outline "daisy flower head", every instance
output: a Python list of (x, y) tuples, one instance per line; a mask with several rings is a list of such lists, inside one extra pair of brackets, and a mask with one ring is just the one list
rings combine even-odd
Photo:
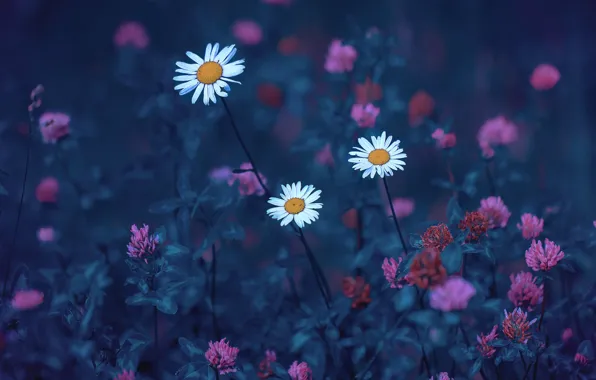
[(310, 224), (319, 217), (319, 213), (316, 209), (322, 209), (323, 203), (314, 203), (320, 198), (321, 190), (315, 190), (314, 186), (310, 185), (302, 187), (301, 182), (291, 184), (282, 185), (282, 191), (281, 198), (272, 197), (267, 201), (275, 207), (267, 209), (267, 214), (277, 220), (281, 220), (281, 226), (285, 226), (294, 221), (302, 229), (306, 224)]
[(385, 176), (392, 176), (394, 170), (404, 170), (405, 163), (402, 159), (408, 157), (399, 146), (401, 140), (396, 140), (392, 142), (392, 136), (387, 137), (385, 131), (378, 137), (372, 137), (370, 142), (364, 138), (358, 138), (359, 147), (354, 147), (355, 150), (348, 153), (355, 157), (348, 160), (349, 162), (354, 163), (353, 168), (355, 170), (363, 171), (363, 178), (369, 176), (373, 179), (376, 173), (382, 178)]
[(236, 83), (240, 84), (240, 82), (229, 78), (242, 74), (245, 68), (243, 59), (230, 62), (235, 55), (237, 50), (234, 45), (226, 46), (219, 50), (219, 42), (213, 45), (209, 43), (206, 48), (204, 58), (202, 58), (193, 52), (187, 51), (185, 55), (193, 61), (192, 63), (176, 62), (178, 69), (174, 70), (182, 75), (174, 76), (173, 81), (184, 82), (175, 86), (175, 90), (180, 91), (180, 95), (186, 95), (194, 90), (191, 103), (195, 104), (202, 92), (203, 96), (203, 103), (208, 106), (210, 102), (217, 103), (217, 97), (227, 97), (230, 90), (228, 83)]

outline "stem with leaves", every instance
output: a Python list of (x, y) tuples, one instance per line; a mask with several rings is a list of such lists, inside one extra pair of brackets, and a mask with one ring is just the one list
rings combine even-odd
[[(292, 224), (291, 226), (305, 248), (306, 254), (316, 279), (320, 291), (323, 296), (326, 305), (328, 309), (331, 307), (331, 292), (328, 283), (324, 274), (304, 236), (302, 229)], [(272, 193), (265, 184), (260, 175), (260, 171), (258, 169), (254, 160), (242, 138), (236, 123), (228, 105), (225, 99), (221, 98), (222, 102), (231, 124), (233, 131), (243, 150), (261, 187), (267, 197), (271, 197)]]

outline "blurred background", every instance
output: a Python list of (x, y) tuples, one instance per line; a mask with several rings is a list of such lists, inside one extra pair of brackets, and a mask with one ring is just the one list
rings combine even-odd
[[(31, 90), (40, 83), (45, 87), (41, 112), (59, 112), (70, 116), (70, 137), (58, 144), (45, 144), (34, 130), (18, 248), (19, 259), (26, 261), (37, 256), (38, 240), (36, 234), (40, 226), (56, 226), (68, 250), (90, 251), (110, 246), (114, 239), (125, 242), (131, 223), (166, 223), (167, 216), (148, 212), (149, 204), (176, 196), (186, 184), (198, 192), (208, 184), (210, 171), (220, 166), (237, 167), (246, 161), (220, 104), (205, 107), (173, 92), (174, 61), (184, 61), (187, 49), (202, 55), (207, 42), (237, 43), (238, 57), (246, 59), (247, 71), (239, 78), (244, 84), (233, 87), (229, 104), (262, 171), (272, 185), (297, 180), (323, 184), (337, 167), (316, 159), (331, 135), (318, 133), (330, 129), (324, 101), (348, 95), (347, 102), (372, 102), (382, 110), (374, 128), (351, 128), (345, 143), (350, 147), (352, 134), (385, 130), (403, 140), (409, 156), (407, 171), (391, 180), (394, 196), (415, 200), (415, 210), (407, 223), (444, 218), (444, 205), (451, 192), (432, 186), (432, 178), (446, 179), (444, 157), (433, 145), (426, 123), (412, 123), (418, 114), (435, 125), (449, 124), (458, 139), (452, 169), (457, 182), (483, 165), (475, 134), (486, 120), (502, 115), (519, 127), (519, 141), (509, 148), (518, 182), (503, 179), (498, 192), (517, 210), (523, 197), (535, 208), (562, 201), (588, 222), (592, 220), (594, 178), (593, 129), (596, 88), (596, 25), (593, 21), (596, 7), (591, 1), (380, 1), (285, 0), (252, 1), (129, 0), (125, 1), (3, 0), (0, 6), (0, 168), (9, 174), (1, 179), (9, 194), (0, 198), (3, 245), (10, 244), (27, 156), (27, 107)], [(356, 47), (362, 60), (351, 73), (332, 75), (323, 68), (329, 47), (334, 38)], [(170, 160), (191, 125), (200, 125), (200, 148), (193, 160)], [(537, 91), (529, 82), (533, 71), (540, 63), (557, 67), (561, 80), (547, 91)], [(35, 187), (47, 175), (60, 181), (60, 202), (49, 207), (36, 201)], [(349, 226), (344, 213), (355, 206), (328, 187), (328, 202), (337, 197), (333, 213), (321, 218)], [(361, 46), (377, 44), (386, 40), (392, 57), (377, 60)], [(203, 236), (200, 223), (194, 223), (178, 239), (199, 244)], [(243, 211), (262, 214), (262, 207), (248, 202)], [(487, 181), (479, 174), (480, 193), (487, 196)], [(184, 186), (178, 180), (184, 170), (193, 172)], [(106, 228), (122, 233), (106, 234)]]

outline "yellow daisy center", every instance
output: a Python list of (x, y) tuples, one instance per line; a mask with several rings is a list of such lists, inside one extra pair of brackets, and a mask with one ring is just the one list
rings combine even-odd
[(390, 156), (386, 149), (376, 149), (371, 152), (370, 153), (368, 157), (369, 162), (374, 165), (383, 165), (390, 161)]
[(196, 75), (197, 79), (200, 83), (207, 84), (207, 85), (212, 84), (219, 80), (223, 74), (223, 67), (218, 63), (213, 61), (209, 61), (202, 64), (197, 71)]
[(305, 202), (303, 199), (297, 198), (292, 198), (288, 200), (287, 200), (285, 204), (284, 205), (284, 209), (290, 214), (294, 214), (292, 215), (298, 214), (304, 210), (305, 208)]

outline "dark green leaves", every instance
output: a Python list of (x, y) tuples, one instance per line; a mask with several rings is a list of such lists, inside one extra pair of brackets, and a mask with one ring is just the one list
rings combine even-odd
[(400, 290), (394, 289), (396, 293), (393, 297), (393, 303), (395, 311), (402, 312), (410, 308), (414, 304), (416, 297), (416, 291), (414, 287), (410, 286), (406, 286)]
[(452, 197), (449, 201), (447, 207), (447, 217), (449, 221), (449, 224), (454, 224), (459, 223), (460, 220), (464, 218), (464, 213), (455, 197)]
[(461, 267), (463, 260), (463, 256), (461, 247), (458, 243), (454, 242), (446, 247), (441, 254), (442, 262), (446, 269), (449, 274), (452, 274), (459, 271)]
[(182, 337), (178, 339), (178, 343), (183, 353), (189, 357), (191, 359), (196, 359), (204, 355), (204, 351), (195, 345), (194, 343), (187, 339), (183, 337)]

